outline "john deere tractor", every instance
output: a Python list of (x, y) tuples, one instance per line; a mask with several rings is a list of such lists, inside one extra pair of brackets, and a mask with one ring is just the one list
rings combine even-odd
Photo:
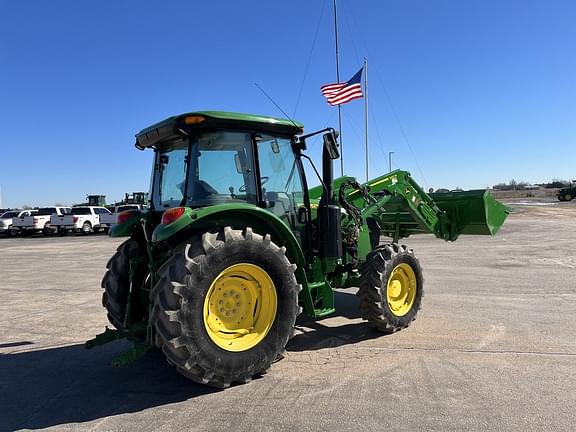
[[(315, 319), (334, 313), (334, 287), (359, 287), (361, 314), (369, 324), (385, 334), (405, 328), (416, 318), (423, 296), (423, 278), (419, 260), (411, 250), (397, 241), (412, 234), (429, 233), (449, 242), (464, 234), (494, 234), (503, 223), (509, 210), (483, 190), (428, 196), (405, 171), (394, 171), (360, 185), (353, 177), (333, 178), (332, 161), (339, 157), (336, 131), (330, 128), (304, 135), (302, 125), (291, 120), (235, 113), (206, 111), (173, 116), (137, 133), (135, 147), (155, 151), (149, 212), (129, 211), (121, 213), (110, 235), (128, 237), (109, 261), (103, 280), (103, 303), (113, 327), (86, 344), (90, 347), (120, 338), (132, 339), (134, 347), (115, 360), (117, 365), (128, 363), (154, 346), (162, 350), (170, 364), (191, 380), (212, 386), (226, 387), (233, 383), (245, 383), (266, 371), (282, 354), (294, 331), (295, 319), (302, 311)], [(313, 162), (304, 154), (311, 136), (323, 135), (322, 175), (314, 168), (319, 186), (309, 188), (303, 164)]]
[(560, 201), (570, 201), (576, 197), (576, 181), (572, 181), (568, 187), (562, 188), (558, 192), (557, 196)]

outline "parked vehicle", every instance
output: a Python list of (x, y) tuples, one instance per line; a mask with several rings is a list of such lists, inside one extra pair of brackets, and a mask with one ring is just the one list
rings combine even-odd
[(570, 201), (576, 197), (576, 181), (573, 180), (570, 185), (570, 186), (563, 188), (560, 189), (557, 195), (559, 201)]
[(98, 232), (102, 229), (109, 230), (109, 225), (101, 222), (101, 217), (105, 215), (110, 215), (110, 211), (104, 207), (92, 206), (80, 206), (71, 208), (71, 213), (59, 215), (51, 215), (50, 222), (52, 226), (59, 234), (64, 235), (69, 232), (81, 232), (85, 234), (94, 232)]
[(106, 196), (104, 195), (87, 195), (85, 201), (81, 203), (77, 203), (72, 206), (73, 207), (81, 207), (90, 206), (103, 207), (107, 207), (106, 200)]
[(9, 236), (13, 236), (17, 235), (18, 231), (13, 228), (13, 221), (22, 218), (22, 221), (25, 216), (29, 216), (37, 212), (36, 210), (11, 210), (4, 213), (0, 215), (0, 234), (4, 234)]
[(23, 211), (18, 217), (14, 217), (12, 220), (12, 226), (13, 234), (16, 235), (22, 232), (24, 227), (27, 222), (26, 218), (30, 217), (37, 214), (39, 210), (36, 209), (32, 210)]
[(112, 227), (118, 223), (118, 215), (122, 212), (128, 210), (140, 210), (140, 211), (144, 210), (143, 206), (139, 204), (126, 204), (120, 205), (114, 207), (114, 211), (109, 213), (100, 215), (100, 220), (101, 224), (105, 225), (108, 227)]
[(50, 207), (40, 208), (36, 214), (24, 217), (22, 221), (17, 224), (13, 223), (13, 228), (18, 229), (22, 235), (30, 235), (36, 233), (41, 232), (45, 235), (50, 235), (55, 233), (55, 229), (51, 224), (51, 215), (61, 215), (71, 213), (71, 207), (64, 207), (56, 206), (54, 207)]

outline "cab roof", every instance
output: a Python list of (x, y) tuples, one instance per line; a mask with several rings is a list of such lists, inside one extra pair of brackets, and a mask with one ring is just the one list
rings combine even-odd
[[(303, 127), (301, 123), (286, 119), (260, 115), (218, 111), (196, 111), (169, 117), (142, 130), (136, 134), (136, 147), (141, 148), (151, 147), (162, 141), (182, 135), (183, 131), (189, 132), (193, 130), (222, 129), (253, 130), (282, 135), (292, 136), (303, 133)], [(203, 119), (196, 122), (189, 119)]]

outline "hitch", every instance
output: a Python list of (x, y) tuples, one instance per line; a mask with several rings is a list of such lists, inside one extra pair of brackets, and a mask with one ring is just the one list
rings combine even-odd
[(123, 331), (110, 329), (106, 327), (104, 332), (95, 336), (94, 338), (89, 340), (85, 342), (85, 349), (91, 349), (97, 346), (103, 345), (117, 340), (125, 338), (126, 335)]
[(139, 359), (153, 347), (147, 340), (135, 342), (134, 340), (141, 336), (144, 328), (144, 335), (145, 333), (145, 327), (143, 323), (140, 323), (129, 330), (125, 331), (113, 329), (106, 327), (104, 332), (85, 342), (85, 348), (89, 349), (122, 339), (127, 339), (132, 340), (132, 347), (117, 356), (112, 362), (112, 367), (120, 367), (128, 365)]

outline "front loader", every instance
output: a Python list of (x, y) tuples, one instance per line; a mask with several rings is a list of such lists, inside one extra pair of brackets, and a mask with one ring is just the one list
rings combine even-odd
[[(359, 287), (361, 313), (370, 325), (387, 334), (408, 326), (419, 310), (423, 292), (422, 269), (413, 251), (397, 241), (414, 234), (429, 233), (449, 242), (464, 234), (495, 234), (504, 222), (509, 210), (484, 190), (428, 196), (405, 171), (394, 171), (361, 185), (352, 177), (333, 178), (332, 161), (339, 157), (336, 132), (329, 128), (303, 136), (303, 125), (286, 119), (233, 113), (208, 111), (173, 116), (136, 134), (136, 148), (155, 151), (149, 212), (131, 210), (121, 213), (110, 235), (128, 237), (109, 261), (103, 281), (103, 302), (114, 330), (109, 329), (86, 344), (90, 347), (123, 337), (134, 341), (134, 348), (117, 358), (116, 365), (128, 363), (152, 347), (162, 349), (169, 363), (191, 380), (212, 386), (226, 387), (233, 383), (244, 383), (266, 372), (274, 360), (279, 359), (294, 331), (295, 319), (301, 311), (316, 319), (335, 312), (333, 287)], [(304, 167), (307, 140), (321, 133), (323, 140), (322, 173), (317, 175), (321, 185), (309, 189)], [(391, 240), (381, 244), (382, 236)]]

